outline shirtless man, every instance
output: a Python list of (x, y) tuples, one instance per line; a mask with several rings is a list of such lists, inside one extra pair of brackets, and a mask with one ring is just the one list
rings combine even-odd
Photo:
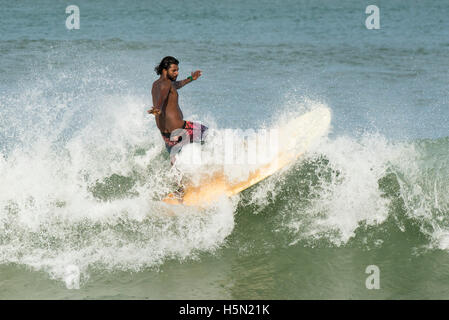
[(153, 107), (146, 112), (155, 115), (156, 123), (164, 140), (167, 149), (170, 154), (171, 163), (174, 164), (174, 157), (184, 144), (194, 142), (203, 142), (207, 128), (201, 124), (183, 120), (183, 114), (178, 104), (178, 89), (191, 82), (198, 79), (201, 75), (201, 69), (191, 73), (191, 76), (184, 80), (176, 81), (179, 71), (179, 61), (173, 57), (167, 55), (154, 70), (161, 77), (152, 84), (152, 95)]

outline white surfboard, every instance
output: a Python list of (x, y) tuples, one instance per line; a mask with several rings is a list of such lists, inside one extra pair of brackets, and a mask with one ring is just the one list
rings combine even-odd
[(179, 197), (174, 194), (170, 194), (162, 200), (168, 204), (195, 206), (206, 206), (211, 204), (224, 195), (230, 197), (237, 194), (271, 175), (302, 156), (311, 146), (328, 133), (330, 127), (331, 117), (331, 113), (329, 109), (324, 107), (320, 107), (296, 118), (291, 119), (278, 128), (279, 135), (278, 152), (272, 161), (253, 170), (248, 176), (241, 180), (231, 180), (222, 172), (218, 172), (212, 176), (205, 177), (198, 185), (185, 185), (183, 196)]

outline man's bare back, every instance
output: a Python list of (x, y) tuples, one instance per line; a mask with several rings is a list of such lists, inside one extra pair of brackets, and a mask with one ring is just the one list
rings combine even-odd
[[(160, 107), (160, 114), (156, 113), (155, 116), (156, 122), (159, 129), (162, 133), (169, 133), (178, 128), (181, 128), (183, 125), (183, 115), (178, 103), (178, 93), (176, 89), (170, 80), (159, 79), (154, 82), (152, 87), (153, 105), (157, 105), (158, 101), (163, 101)], [(168, 89), (168, 96), (164, 97)]]

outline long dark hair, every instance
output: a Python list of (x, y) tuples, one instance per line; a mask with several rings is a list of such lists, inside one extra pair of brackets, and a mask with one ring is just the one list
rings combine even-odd
[(155, 69), (154, 69), (158, 76), (162, 74), (162, 70), (164, 69), (168, 70), (168, 69), (172, 63), (173, 64), (179, 65), (179, 61), (175, 58), (171, 56), (166, 56), (161, 60), (160, 64), (155, 67)]

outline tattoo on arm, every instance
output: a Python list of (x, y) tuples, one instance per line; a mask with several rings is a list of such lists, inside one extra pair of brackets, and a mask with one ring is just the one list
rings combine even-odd
[(182, 88), (185, 85), (191, 82), (191, 81), (193, 81), (188, 78), (185, 79), (180, 81), (175, 81), (174, 84), (175, 88), (178, 89)]

